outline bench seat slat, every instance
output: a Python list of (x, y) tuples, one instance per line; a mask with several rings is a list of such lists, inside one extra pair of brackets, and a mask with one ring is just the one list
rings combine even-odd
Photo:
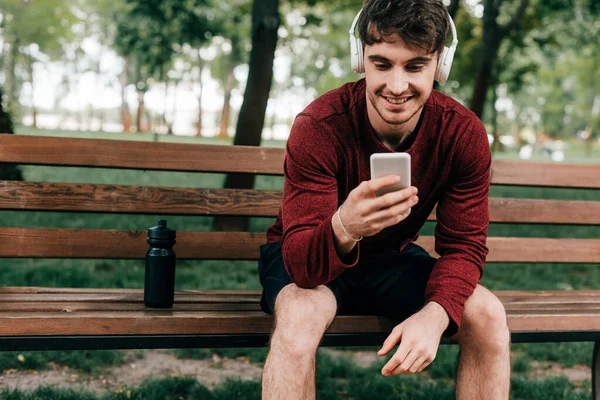
[[(0, 228), (0, 257), (13, 258), (36, 258), (143, 259), (148, 248), (146, 241), (146, 231), (139, 230), (133, 231), (69, 229), (17, 228)], [(533, 262), (582, 263), (600, 263), (600, 239), (566, 239), (489, 237), (487, 242), (490, 252), (487, 258), (487, 262)], [(178, 232), (175, 250), (179, 259), (242, 260), (257, 260), (259, 246), (266, 241), (265, 233), (229, 232)], [(434, 237), (425, 236), (418, 239), (417, 243), (422, 246), (430, 253), (434, 254)]]
[[(239, 215), (257, 217), (277, 217), (283, 192), (274, 190), (204, 189), (139, 186), (87, 184), (20, 182), (15, 181), (0, 181), (0, 210), (56, 211), (175, 215)], [(600, 225), (600, 201), (554, 200), (531, 199), (490, 198), (490, 222), (507, 223), (532, 223)], [(434, 210), (429, 217), (430, 222), (436, 219)]]
[[(121, 303), (126, 302), (143, 302), (143, 289), (107, 289), (85, 288), (56, 288), (34, 287), (0, 287), (0, 308), (3, 302), (115, 302)], [(542, 304), (566, 304), (570, 303), (583, 304), (587, 303), (600, 304), (600, 291), (590, 290), (562, 290), (518, 291), (505, 290), (495, 292), (506, 306), (518, 305), (522, 306)], [(224, 303), (228, 302), (235, 303), (258, 303), (261, 294), (259, 290), (186, 290), (175, 292), (175, 303)]]
[[(81, 293), (55, 293), (53, 301), (44, 290), (53, 288), (40, 288), (40, 294), (30, 293), (30, 299), (40, 301), (23, 301), (20, 291), (10, 288), (0, 288), (3, 300), (0, 304), (0, 336), (55, 335), (139, 335), (162, 334), (223, 334), (268, 333), (273, 320), (258, 309), (259, 291), (247, 291), (253, 300), (240, 302), (234, 291), (227, 294), (217, 290), (213, 300), (208, 302), (204, 298), (198, 298), (193, 301), (183, 292), (177, 292), (174, 308), (166, 310), (143, 309), (143, 290), (130, 288), (123, 296), (129, 300), (116, 302), (111, 299), (98, 301), (96, 289), (72, 289)], [(600, 296), (589, 290), (576, 291), (536, 291), (532, 292), (502, 291), (494, 292), (504, 304), (508, 314), (509, 326), (513, 332), (528, 332), (581, 331), (600, 330)], [(341, 316), (336, 318), (329, 333), (345, 333), (360, 332), (387, 333), (396, 324), (387, 318), (368, 316)], [(534, 298), (553, 300), (534, 304), (529, 301)], [(202, 296), (210, 296), (212, 291), (202, 291)], [(80, 299), (84, 295), (92, 296), (86, 300)]]
[[(22, 301), (16, 300), (0, 302), (0, 313), (29, 312), (84, 312), (91, 311), (120, 312), (139, 311), (144, 308), (140, 302), (126, 302), (70, 301)], [(505, 307), (508, 314), (520, 315), (531, 314), (558, 314), (563, 313), (576, 314), (581, 312), (600, 314), (600, 301), (586, 303), (575, 302), (551, 304), (507, 304)], [(250, 311), (261, 311), (258, 300), (250, 302), (238, 302), (234, 301), (224, 302), (177, 302), (172, 306), (172, 311), (204, 312), (221, 311), (227, 312)]]
[[(142, 308), (141, 301), (137, 302), (111, 302), (69, 301), (20, 301), (16, 299), (11, 301), (0, 302), (0, 314), (4, 312), (13, 312), (17, 311), (24, 312), (75, 312), (98, 311), (117, 312), (138, 311)], [(258, 301), (244, 302), (228, 301), (230, 302), (217, 302), (216, 300), (212, 302), (179, 302), (174, 304), (172, 310), (175, 311), (196, 311), (200, 312), (211, 311), (226, 311), (230, 312), (245, 311), (261, 311)]]
[[(167, 311), (137, 312), (123, 312), (117, 313), (111, 312), (31, 313), (0, 313), (0, 336), (57, 335), (125, 335), (178, 334), (223, 334), (268, 333), (272, 325), (272, 317), (258, 311), (230, 312), (225, 311), (211, 312), (171, 312)], [(509, 328), (512, 332), (525, 331), (583, 331), (600, 330), (600, 311), (575, 313), (571, 312), (530, 313), (522, 314), (508, 313)], [(394, 321), (382, 317), (366, 316), (340, 316), (335, 319), (328, 332), (333, 333), (389, 332), (395, 325)]]
[[(40, 294), (6, 294), (0, 291), (0, 307), (3, 307), (2, 303), (7, 301), (28, 302), (63, 302), (67, 301), (82, 302), (110, 302), (121, 303), (134, 302), (143, 303), (143, 298), (138, 291), (134, 293), (119, 294), (117, 293), (112, 294), (88, 293)], [(224, 302), (235, 303), (257, 303), (261, 294), (243, 295), (238, 294), (226, 295), (214, 294), (182, 295), (178, 293), (175, 297), (176, 302), (185, 303), (211, 303)]]
[[(7, 287), (0, 286), (0, 294), (14, 294), (25, 293), (29, 294), (33, 293), (42, 294), (61, 294), (65, 293), (88, 294), (109, 294), (113, 293), (120, 294), (130, 294), (132, 293), (139, 294), (140, 289), (114, 288), (74, 288), (52, 287), (33, 287), (29, 286)], [(177, 296), (200, 295), (234, 295), (238, 296), (257, 295), (257, 290), (179, 290), (175, 292)]]
[[(140, 141), (121, 141), (96, 139), (62, 138), (0, 134), (0, 162), (46, 165), (86, 166), (156, 170), (220, 172), (241, 172), (257, 174), (282, 175), (283, 171), (283, 161), (286, 149), (245, 146), (236, 146), (146, 142)], [(548, 163), (506, 160), (494, 160), (492, 175), (492, 184), (561, 187), (600, 188), (600, 165), (591, 164), (587, 165)]]
[[(561, 301), (565, 299), (579, 299), (583, 298), (600, 299), (600, 291), (587, 289), (581, 290), (539, 290), (531, 291), (507, 290), (495, 291), (496, 295), (508, 302), (523, 302), (523, 299), (538, 299), (541, 301), (557, 299)], [(108, 293), (127, 294), (133, 294), (140, 295), (143, 289), (114, 288), (75, 288), (53, 287), (21, 286), (0, 286), (0, 294), (13, 294), (26, 293), (49, 294), (104, 294)], [(184, 296), (209, 295), (230, 296), (234, 297), (239, 295), (259, 297), (261, 292), (260, 290), (214, 290), (177, 290), (175, 293), (177, 299)]]

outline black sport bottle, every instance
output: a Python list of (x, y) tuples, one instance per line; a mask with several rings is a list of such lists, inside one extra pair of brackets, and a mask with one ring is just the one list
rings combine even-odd
[(144, 295), (144, 303), (146, 307), (153, 308), (168, 308), (172, 307), (174, 300), (174, 292), (175, 274), (176, 256), (173, 247), (176, 242), (176, 231), (167, 227), (167, 220), (160, 219), (157, 226), (148, 229), (147, 243), (151, 246), (146, 255)]

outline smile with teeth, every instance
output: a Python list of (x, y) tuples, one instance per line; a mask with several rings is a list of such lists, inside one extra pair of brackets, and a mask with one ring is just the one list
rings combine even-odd
[(401, 98), (403, 99), (398, 99), (387, 97), (385, 97), (387, 101), (391, 103), (392, 104), (402, 104), (409, 100), (412, 97)]

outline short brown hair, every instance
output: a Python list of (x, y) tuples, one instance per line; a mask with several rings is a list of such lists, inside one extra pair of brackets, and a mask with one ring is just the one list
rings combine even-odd
[(366, 0), (364, 7), (358, 21), (359, 36), (364, 45), (370, 45), (387, 41), (386, 37), (399, 35), (407, 45), (421, 48), (432, 53), (442, 50), (445, 44), (447, 33), (449, 27), (448, 14), (444, 5), (438, 0)]

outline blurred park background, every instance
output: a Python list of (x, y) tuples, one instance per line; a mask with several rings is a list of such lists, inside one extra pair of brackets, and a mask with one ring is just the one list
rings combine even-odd
[[(360, 77), (350, 70), (348, 30), (362, 0), (0, 0), (0, 133), (192, 143), (283, 146), (295, 115), (320, 94)], [(444, 1), (457, 26), (459, 44), (449, 81), (437, 88), (476, 112), (485, 124), (495, 158), (576, 163), (600, 163), (600, 0), (449, 0)], [(81, 399), (85, 398), (188, 399), (259, 399), (259, 374), (266, 353), (265, 349), (202, 349), (169, 351), (0, 352), (0, 399)], [(384, 361), (371, 357), (375, 349), (325, 349), (318, 354), (318, 398), (389, 399), (452, 399), (457, 346), (442, 346), (437, 359), (423, 374), (389, 379), (378, 373)], [(513, 349), (513, 399), (590, 399), (589, 369), (592, 347), (590, 343), (514, 344)], [(0, 259), (0, 285), (136, 288), (143, 287), (143, 264), (132, 261)], [(0, 167), (2, 179), (18, 179), (21, 174), (31, 181), (101, 183), (216, 188), (225, 186), (224, 175), (26, 166), (17, 170)], [(599, 289), (600, 271), (595, 265), (495, 264), (487, 266), (483, 284), (493, 289)], [(110, 229), (143, 229), (156, 224), (154, 216), (0, 211), (1, 225)], [(178, 262), (177, 289), (260, 289), (253, 262)], [(498, 236), (598, 238), (597, 227), (491, 224), (489, 233)], [(501, 187), (492, 188), (493, 196), (600, 200), (599, 191)], [(209, 217), (168, 217), (177, 230), (211, 230), (214, 222)], [(259, 189), (282, 189), (282, 178), (262, 176), (254, 184)], [(273, 220), (258, 217), (250, 221), (250, 231), (263, 232)], [(203, 373), (179, 374), (175, 363), (193, 362)], [(151, 369), (157, 358), (173, 369)], [(434, 223), (427, 223), (422, 234), (433, 234)], [(199, 375), (220, 376), (209, 382)], [(127, 375), (145, 368), (149, 374)]]

